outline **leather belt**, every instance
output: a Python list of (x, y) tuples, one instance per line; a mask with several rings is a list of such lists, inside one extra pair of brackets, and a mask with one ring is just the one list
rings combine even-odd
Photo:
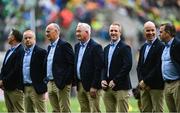
[(32, 86), (32, 83), (25, 83), (24, 86)]
[(171, 83), (179, 80), (180, 79), (176, 80), (165, 80), (166, 83)]
[(55, 80), (53, 79), (49, 79), (49, 81), (53, 82)]

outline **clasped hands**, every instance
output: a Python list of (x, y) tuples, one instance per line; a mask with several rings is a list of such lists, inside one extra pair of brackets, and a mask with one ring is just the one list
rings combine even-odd
[(109, 85), (106, 80), (102, 80), (101, 83), (101, 85), (103, 89), (107, 89), (109, 87), (110, 88), (114, 88), (115, 86), (115, 84), (113, 80), (112, 79), (109, 83)]

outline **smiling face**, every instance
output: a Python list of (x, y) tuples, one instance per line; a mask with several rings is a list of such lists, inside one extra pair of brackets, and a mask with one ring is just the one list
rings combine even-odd
[(111, 41), (115, 42), (116, 41), (120, 38), (121, 34), (121, 27), (117, 25), (114, 25), (112, 24), (109, 29), (109, 34), (111, 38)]
[(146, 40), (152, 42), (156, 36), (156, 28), (154, 23), (150, 22), (146, 22), (144, 25), (144, 33)]
[(26, 47), (30, 48), (31, 47), (36, 43), (35, 34), (33, 31), (29, 30), (28, 30), (24, 32), (23, 37), (23, 41)]

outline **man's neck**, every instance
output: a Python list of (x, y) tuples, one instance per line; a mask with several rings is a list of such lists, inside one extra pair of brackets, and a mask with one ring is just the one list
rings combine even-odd
[(91, 38), (87, 38), (87, 39), (79, 42), (84, 43), (85, 43), (89, 41), (90, 39)]
[(58, 37), (53, 40), (49, 42), (51, 42), (51, 44), (55, 42), (60, 38)]

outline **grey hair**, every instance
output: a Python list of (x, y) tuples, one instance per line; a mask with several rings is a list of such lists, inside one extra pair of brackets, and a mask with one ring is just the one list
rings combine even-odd
[(58, 34), (60, 34), (60, 26), (56, 23), (51, 23), (48, 25), (52, 25), (58, 30)]
[(91, 26), (89, 24), (85, 23), (78, 23), (77, 27), (78, 26), (80, 26), (84, 29), (83, 30), (88, 32), (90, 37), (91, 31)]

